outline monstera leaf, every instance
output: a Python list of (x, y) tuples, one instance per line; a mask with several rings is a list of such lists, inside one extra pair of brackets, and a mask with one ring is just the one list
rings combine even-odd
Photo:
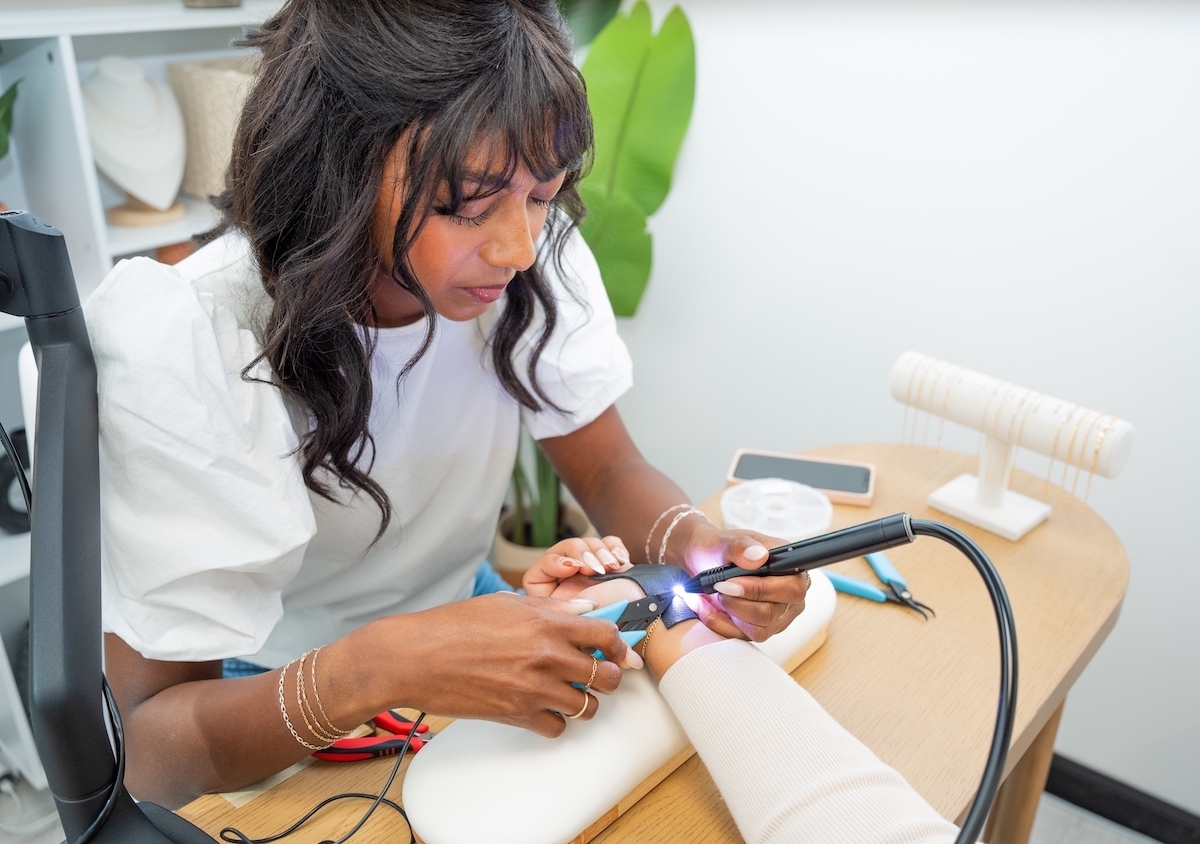
[(559, 0), (559, 6), (569, 25), (575, 40), (576, 47), (582, 47), (589, 44), (618, 11), (621, 0)]
[(660, 207), (670, 188), (673, 168), (691, 117), (695, 85), (695, 47), (690, 27), (682, 11), (676, 6), (668, 15), (658, 33), (653, 32), (650, 8), (642, 1), (627, 14), (616, 15), (594, 40), (582, 69), (595, 125), (595, 156), (592, 169), (580, 190), (590, 213), (581, 230), (597, 258), (615, 312), (623, 317), (634, 315), (651, 273), (652, 247), (645, 220)]

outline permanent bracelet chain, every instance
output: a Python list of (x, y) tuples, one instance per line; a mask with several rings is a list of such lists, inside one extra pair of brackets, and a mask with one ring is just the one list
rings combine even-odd
[(689, 506), (687, 509), (677, 514), (672, 520), (664, 532), (658, 555), (657, 563), (661, 565), (666, 564), (666, 553), (670, 536), (677, 525), (685, 518), (689, 516), (695, 515), (699, 516), (707, 521), (707, 517), (702, 511), (697, 508)]
[(661, 513), (654, 522), (650, 530), (647, 535), (645, 543), (645, 556), (647, 564), (653, 562), (650, 549), (652, 537), (655, 531), (666, 516), (671, 513), (682, 508), (689, 508), (693, 506), (688, 503), (681, 503), (668, 508)]
[[(688, 503), (681, 503), (668, 508), (661, 513), (655, 521), (647, 535), (645, 543), (645, 555), (647, 563), (665, 564), (665, 556), (668, 541), (673, 530), (682, 519), (690, 515), (698, 515), (707, 520), (707, 516), (699, 509)], [(683, 510), (673, 518), (664, 532), (657, 559), (651, 556), (651, 542), (655, 532), (666, 516), (678, 510)]]
[[(316, 659), (320, 648), (305, 653), (298, 659), (285, 665), (281, 671), (278, 690), (280, 710), (286, 725), (293, 738), (304, 747), (315, 751), (324, 749), (339, 740), (351, 734), (354, 730), (342, 730), (333, 725), (321, 704), (316, 681)], [(319, 746), (312, 744), (299, 735), (289, 716), (286, 703), (285, 680), (288, 668), (297, 663), (296, 674), (296, 699), (304, 722), (310, 734), (318, 741), (325, 743)], [(304, 663), (309, 661), (311, 683), (314, 697), (325, 721), (324, 726), (309, 701), (304, 681)]]
[(310, 665), (310, 679), (314, 696), (321, 714), (327, 724), (330, 728), (332, 732), (338, 734), (341, 739), (349, 735), (355, 730), (342, 730), (334, 725), (325, 710), (322, 704), (319, 693), (316, 680), (316, 670), (317, 656), (324, 646), (320, 646), (312, 652), (312, 659)]
[(641, 654), (640, 654), (644, 662), (645, 661), (648, 648), (648, 644), (651, 636), (659, 625), (661, 621), (661, 617), (658, 618), (654, 619), (647, 631), (642, 643)]
[(324, 750), (325, 746), (321, 746), (315, 745), (307, 741), (299, 735), (291, 721), (287, 711), (284, 687), (287, 670), (293, 663), (289, 663), (281, 669), (278, 689), (279, 705), (282, 716), (289, 731), (295, 740), (303, 746), (314, 751)]

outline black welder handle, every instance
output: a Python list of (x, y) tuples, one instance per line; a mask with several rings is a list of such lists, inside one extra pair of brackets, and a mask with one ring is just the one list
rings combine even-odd
[(702, 572), (684, 584), (685, 591), (692, 593), (712, 593), (717, 583), (739, 576), (786, 576), (912, 542), (914, 538), (909, 514), (901, 513), (772, 549), (765, 564), (757, 569), (745, 569), (732, 564)]

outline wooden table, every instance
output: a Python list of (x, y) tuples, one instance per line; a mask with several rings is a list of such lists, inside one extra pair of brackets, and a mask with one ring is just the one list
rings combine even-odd
[[(998, 640), (992, 607), (976, 571), (955, 549), (929, 537), (889, 552), (917, 598), (938, 611), (928, 623), (904, 608), (842, 596), (825, 645), (792, 674), (847, 728), (904, 775), (943, 816), (961, 821), (977, 788), (992, 731), (998, 685)], [(835, 506), (833, 529), (902, 511), (960, 527), (985, 549), (1001, 573), (1014, 609), (1020, 660), (1018, 711), (1006, 777), (984, 837), (991, 844), (1025, 844), (1052, 755), (1054, 739), (1066, 694), (1116, 622), (1128, 577), (1127, 557), (1113, 532), (1094, 514), (1064, 494), (1050, 520), (1015, 544), (927, 508), (924, 497), (934, 488), (975, 466), (974, 456), (891, 444), (821, 448), (812, 454), (874, 462), (879, 469), (874, 507)], [(738, 842), (742, 840), (699, 757), (693, 757), (596, 838), (596, 842)], [(386, 777), (390, 760), (352, 765), (316, 763), (238, 810), (217, 795), (205, 796), (180, 811), (212, 835), (232, 823), (254, 838), (275, 832), (332, 792), (354, 790), (376, 792)], [(315, 841), (341, 833), (360, 816), (365, 804), (354, 800), (292, 840)], [(394, 813), (381, 809), (355, 838), (359, 841), (407, 841), (407, 831)], [(1017, 472), (1010, 487), (1034, 498), (1045, 496), (1044, 479)], [(835, 570), (869, 580), (874, 576), (860, 558), (835, 565)], [(716, 521), (719, 517), (718, 495), (699, 505)], [(1047, 501), (1054, 504), (1059, 490), (1051, 485)], [(398, 783), (389, 793), (398, 800)]]

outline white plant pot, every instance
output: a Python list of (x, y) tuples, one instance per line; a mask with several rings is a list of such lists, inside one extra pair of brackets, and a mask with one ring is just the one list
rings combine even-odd
[[(490, 563), (505, 581), (515, 588), (520, 588), (524, 573), (536, 563), (545, 552), (546, 548), (523, 546), (514, 543), (507, 537), (511, 536), (514, 517), (513, 511), (507, 510), (502, 513), (498, 522), (490, 557)], [(577, 505), (563, 502), (562, 507), (563, 512), (562, 521), (576, 536), (598, 536), (586, 515)]]

